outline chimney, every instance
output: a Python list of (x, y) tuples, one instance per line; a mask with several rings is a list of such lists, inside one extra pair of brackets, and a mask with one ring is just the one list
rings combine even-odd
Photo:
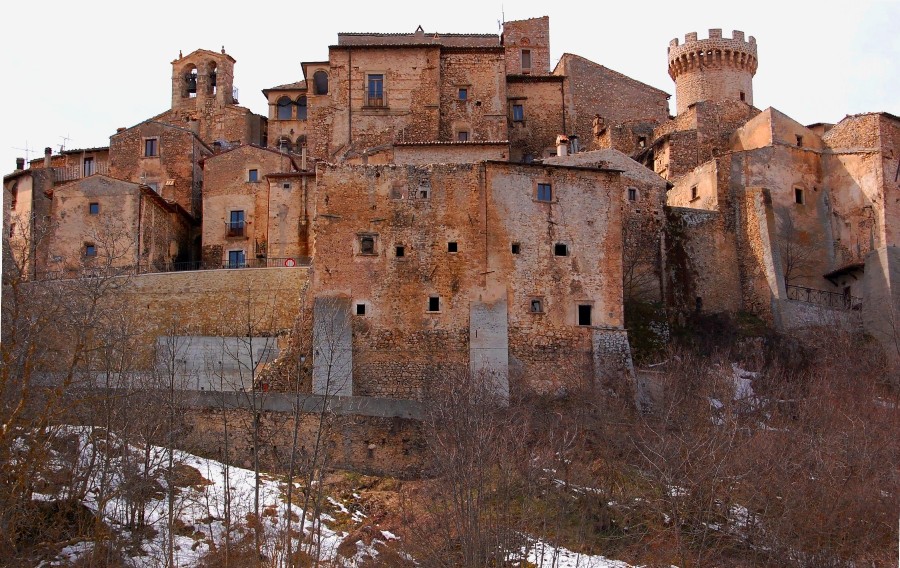
[(125, 127), (119, 127), (116, 129), (116, 133), (121, 133), (128, 129)]
[(44, 167), (46, 168), (50, 168), (51, 166), (51, 162), (52, 148), (50, 147), (45, 147), (44, 154)]
[(307, 148), (304, 144), (301, 149), (301, 170), (306, 172), (307, 168)]
[(20, 158), (16, 158), (16, 170), (23, 170), (25, 166), (25, 158), (18, 157)]
[(557, 156), (566, 156), (568, 152), (568, 138), (564, 135), (558, 135), (556, 140)]

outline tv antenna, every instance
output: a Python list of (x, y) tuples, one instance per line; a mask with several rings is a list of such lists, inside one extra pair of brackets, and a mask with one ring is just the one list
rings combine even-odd
[(25, 152), (25, 156), (26, 162), (30, 162), (30, 155), (36, 151), (34, 149), (29, 147), (29, 144), (27, 140), (24, 148), (13, 147), (13, 149), (23, 151)]
[(65, 149), (66, 145), (68, 141), (72, 140), (69, 136), (68, 134), (64, 136), (59, 137), (63, 139), (63, 143), (60, 146), (60, 151), (59, 149), (60, 155)]

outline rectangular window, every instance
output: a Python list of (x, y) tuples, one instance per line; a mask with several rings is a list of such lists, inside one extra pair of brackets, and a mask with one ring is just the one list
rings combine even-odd
[(794, 188), (794, 192), (795, 202), (797, 204), (803, 204), (804, 202), (804, 194), (803, 189), (799, 188)]
[(460, 87), (458, 90), (458, 100), (464, 101), (467, 100), (468, 96), (468, 89), (464, 87)]
[(158, 138), (148, 138), (144, 140), (144, 157), (157, 157), (159, 154), (159, 142)]
[(543, 313), (544, 311), (543, 304), (543, 300), (540, 298), (531, 298), (529, 304), (529, 311), (532, 313)]
[(440, 298), (437, 296), (430, 296), (428, 302), (428, 312), (436, 312), (440, 311)]
[(384, 74), (368, 74), (367, 77), (366, 106), (381, 107), (385, 106), (384, 91)]
[(454, 253), (458, 252), (458, 243), (453, 241), (449, 242), (448, 241), (447, 250), (450, 253)]
[(292, 185), (290, 182), (286, 182), (282, 184), (283, 189), (287, 190), (291, 190), (292, 189)]
[(85, 157), (83, 163), (83, 176), (86, 177), (93, 175), (95, 170), (94, 165), (94, 157)]
[(248, 181), (251, 182), (257, 182), (259, 181), (259, 177), (258, 170), (256, 169), (249, 169), (248, 174)]
[(803, 137), (800, 135), (796, 135), (796, 144), (798, 147), (802, 147), (803, 145)]
[(95, 244), (90, 244), (86, 243), (84, 246), (84, 253), (85, 257), (97, 257), (97, 252)]
[(464, 142), (468, 141), (469, 139), (469, 132), (467, 131), (459, 131), (457, 134), (457, 141)]
[(521, 62), (522, 72), (526, 74), (530, 71), (532, 65), (531, 56), (531, 51), (528, 49), (523, 49), (521, 52)]
[(99, 203), (97, 202), (93, 202), (89, 203), (89, 214), (92, 215), (98, 215), (99, 213)]
[(690, 198), (692, 201), (696, 199), (698, 199), (699, 195), (698, 188), (697, 186), (692, 186), (690, 192)]
[(578, 326), (588, 326), (592, 325), (592, 306), (588, 304), (582, 304), (578, 306)]
[(628, 188), (628, 200), (631, 201), (636, 201), (637, 199), (637, 190), (634, 188)]
[(523, 105), (519, 104), (513, 104), (512, 107), (513, 122), (524, 122), (524, 109)]
[(638, 145), (640, 149), (641, 149), (645, 148), (646, 144), (646, 138), (647, 137), (641, 136), (639, 137), (638, 138)]
[(511, 250), (512, 254), (516, 255), (520, 254), (521, 248), (520, 243), (512, 243), (511, 246)]
[(9, 238), (13, 238), (15, 234), (15, 230), (16, 224), (14, 223), (10, 223), (9, 228)]
[(360, 254), (367, 255), (372, 255), (376, 254), (375, 243), (375, 236), (360, 236)]
[(229, 218), (227, 236), (234, 237), (239, 237), (244, 236), (245, 222), (245, 212), (242, 210), (230, 211)]
[(540, 201), (548, 202), (552, 201), (552, 187), (550, 183), (537, 183), (537, 200)]
[(243, 250), (233, 250), (228, 252), (228, 261), (227, 268), (233, 268), (231, 269), (241, 268), (245, 268), (245, 254)]
[(357, 303), (356, 306), (356, 315), (362, 316), (366, 315), (366, 305), (363, 303)]
[(568, 256), (569, 253), (567, 244), (562, 243), (556, 243), (554, 246), (554, 256)]
[(17, 182), (11, 189), (10, 209), (13, 210), (15, 209), (17, 205), (18, 193)]
[(740, 101), (744, 102), (746, 100), (746, 96), (744, 91), (740, 91), (739, 93)]
[(398, 259), (399, 258), (405, 257), (405, 247), (400, 245), (399, 245), (395, 247), (395, 255)]

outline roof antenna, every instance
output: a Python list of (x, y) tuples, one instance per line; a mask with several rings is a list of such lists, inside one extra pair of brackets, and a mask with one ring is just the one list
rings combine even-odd
[(25, 148), (13, 147), (13, 149), (18, 150), (24, 151), (25, 153), (26, 161), (30, 163), (30, 155), (35, 152), (35, 149), (31, 148), (29, 145), (28, 141), (26, 139)]
[(65, 149), (66, 143), (71, 140), (72, 140), (68, 135), (59, 137), (63, 139), (63, 143), (60, 146), (60, 148), (59, 153), (62, 154)]
[(505, 11), (504, 6), (501, 2), (501, 15), (502, 23), (505, 24)]

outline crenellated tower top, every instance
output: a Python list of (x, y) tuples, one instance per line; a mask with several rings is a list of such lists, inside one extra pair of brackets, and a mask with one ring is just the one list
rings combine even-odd
[(685, 43), (680, 45), (677, 38), (671, 40), (668, 49), (668, 72), (676, 84), (676, 106), (679, 115), (695, 103), (706, 100), (717, 101), (734, 100), (753, 105), (752, 80), (758, 66), (756, 39), (751, 35), (746, 41), (743, 31), (734, 30), (731, 38), (722, 37), (722, 29), (709, 29), (709, 39), (699, 39), (696, 32), (685, 34)]

